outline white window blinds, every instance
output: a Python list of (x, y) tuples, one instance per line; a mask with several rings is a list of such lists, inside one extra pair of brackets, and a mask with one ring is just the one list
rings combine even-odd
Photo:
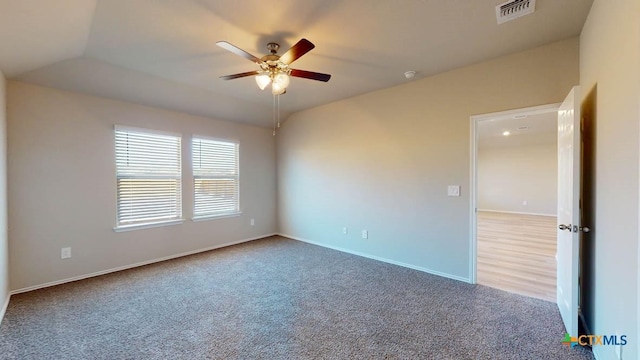
[(177, 220), (182, 217), (181, 200), (181, 137), (139, 130), (116, 128), (115, 134), (117, 192), (117, 227), (124, 227), (132, 225), (142, 225)]
[(240, 211), (239, 202), (239, 143), (218, 141), (193, 137), (192, 142), (192, 154), (194, 185), (194, 217), (206, 217), (219, 216), (237, 213)]

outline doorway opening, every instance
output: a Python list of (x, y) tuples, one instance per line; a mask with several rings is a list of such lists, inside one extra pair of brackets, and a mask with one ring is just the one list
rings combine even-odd
[(471, 255), (470, 276), (472, 282), (552, 302), (556, 302), (557, 170), (557, 112), (560, 104), (546, 105), (475, 116), (471, 117), (472, 182), (471, 187)]

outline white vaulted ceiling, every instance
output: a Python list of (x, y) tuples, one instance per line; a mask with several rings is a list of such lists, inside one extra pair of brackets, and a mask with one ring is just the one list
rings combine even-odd
[(10, 78), (42, 85), (191, 113), (197, 115), (269, 126), (272, 114), (272, 95), (267, 91), (259, 91), (252, 76), (225, 82), (218, 76), (254, 70), (257, 65), (215, 46), (216, 41), (225, 40), (259, 57), (267, 53), (266, 44), (273, 41), (281, 44), (280, 55), (304, 36), (317, 47), (295, 62), (293, 68), (333, 74), (329, 83), (293, 78), (287, 94), (281, 97), (282, 117), (300, 110), (407, 82), (402, 73), (408, 70), (417, 70), (416, 79), (578, 35), (589, 11), (592, 0), (537, 0), (536, 13), (501, 25), (496, 24), (495, 6), (503, 0), (280, 0), (276, 1), (252, 0), (233, 1), (223, 0), (0, 0), (0, 69)]
[(77, 0), (43, 1), (39, 0), (0, 0), (0, 68), (6, 76), (11, 77), (64, 60), (82, 56), (86, 48), (97, 1)]

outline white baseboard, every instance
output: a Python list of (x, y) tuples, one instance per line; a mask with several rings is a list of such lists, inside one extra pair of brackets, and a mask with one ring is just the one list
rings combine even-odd
[(167, 256), (160, 258), (109, 269), (87, 274), (64, 279), (37, 285), (27, 287), (14, 290), (9, 293), (12, 295), (49, 287), (66, 283), (85, 279), (106, 274), (129, 269), (137, 267), (186, 256), (234, 245), (277, 235), (276, 233), (273, 233), (231, 242), (200, 249)]
[(525, 215), (544, 216), (551, 217), (555, 217), (558, 215), (554, 214), (539, 213), (527, 212), (507, 211), (499, 210), (479, 209), (476, 211), (480, 212), (484, 212), (503, 213), (512, 214)]
[(468, 283), (471, 283), (470, 279), (445, 273), (438, 271), (401, 262), (368, 254), (355, 251), (339, 247), (329, 245), (294, 236), (282, 233), (277, 235), (295, 240), (319, 246), (367, 258), (404, 267), (447, 278)]
[(7, 296), (6, 301), (5, 299), (4, 303), (0, 309), (0, 326), (1, 324), (3, 319), (9, 304), (11, 294), (10, 292)]

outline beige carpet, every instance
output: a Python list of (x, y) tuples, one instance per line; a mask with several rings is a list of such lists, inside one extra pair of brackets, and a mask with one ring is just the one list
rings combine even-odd
[(593, 359), (590, 351), (580, 348), (569, 349), (561, 343), (564, 333), (559, 314), (554, 304), (482, 286), (476, 286), (287, 239), (274, 237), (179, 259), (13, 296), (0, 330), (0, 358), (5, 359), (550, 359)]

